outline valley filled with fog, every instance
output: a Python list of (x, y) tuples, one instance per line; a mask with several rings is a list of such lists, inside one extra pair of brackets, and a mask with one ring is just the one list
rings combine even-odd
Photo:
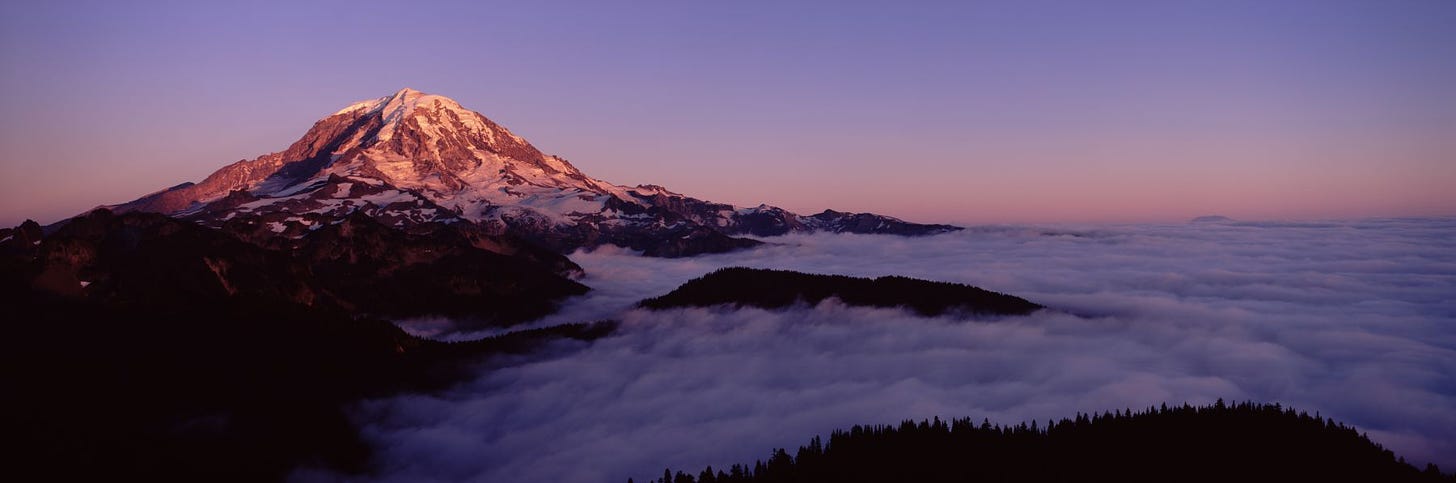
[[(1226, 400), (1275, 402), (1342, 420), (1413, 462), (1456, 467), (1456, 218), (1305, 223), (1214, 223), (1071, 226), (985, 226), (924, 238), (821, 234), (764, 238), (773, 245), (745, 252), (675, 259), (650, 258), (611, 248), (573, 254), (594, 292), (568, 302), (559, 313), (529, 326), (607, 319), (623, 322), (617, 333), (602, 340), (558, 342), (549, 355), (493, 359), (480, 368), (480, 376), (443, 393), (366, 401), (352, 408), (386, 480), (611, 481), (657, 477), (664, 468), (720, 467), (766, 458), (772, 448), (802, 445), (811, 437), (856, 424), (888, 424), (911, 418), (986, 418), (1002, 424), (1067, 417), (1083, 412)], [(716, 307), (651, 311), (631, 308), (636, 301), (665, 293), (690, 279), (729, 265), (860, 276), (896, 275), (963, 283), (1018, 296), (1052, 308), (1029, 316), (988, 319), (922, 318), (902, 310), (846, 307), (833, 301), (778, 311)], [(453, 333), (447, 320), (416, 319), (401, 322), (408, 330), (445, 339), (467, 339), (492, 333)], [(303, 471), (300, 479), (326, 475)]]

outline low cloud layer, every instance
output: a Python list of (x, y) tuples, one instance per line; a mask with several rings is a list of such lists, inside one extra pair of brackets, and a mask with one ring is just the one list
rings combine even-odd
[[(377, 453), (384, 480), (569, 481), (623, 481), (660, 475), (663, 466), (693, 470), (764, 458), (773, 447), (795, 447), (814, 435), (855, 424), (894, 423), (907, 418), (987, 417), (1003, 423), (1064, 417), (1081, 412), (1225, 399), (1283, 403), (1349, 422), (1412, 461), (1433, 461), (1456, 470), (1456, 218), (1309, 224), (1209, 224), (1072, 227), (982, 227), (930, 238), (824, 235), (772, 238), (775, 245), (751, 252), (674, 260), (641, 258), (616, 249), (574, 254), (596, 291), (540, 324), (614, 317), (625, 321), (619, 334), (590, 344), (562, 343), (558, 357), (487, 367), (477, 379), (439, 396), (406, 396), (363, 403), (355, 411)], [(917, 318), (899, 310), (849, 308), (833, 302), (787, 311), (692, 309), (652, 312), (630, 309), (630, 304), (720, 267), (734, 265), (865, 276), (893, 274), (973, 284), (1061, 309), (992, 322)]]

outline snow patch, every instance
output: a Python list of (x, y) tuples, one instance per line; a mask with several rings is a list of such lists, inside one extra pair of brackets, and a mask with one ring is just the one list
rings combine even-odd
[(379, 99), (376, 99), (364, 101), (360, 101), (350, 105), (341, 110), (334, 113), (333, 116), (354, 112), (360, 110), (376, 108), (384, 98)]
[(307, 191), (314, 191), (326, 185), (326, 181), (322, 180), (316, 180), (318, 181), (305, 182), (301, 182), (272, 194), (274, 197), (285, 197)]

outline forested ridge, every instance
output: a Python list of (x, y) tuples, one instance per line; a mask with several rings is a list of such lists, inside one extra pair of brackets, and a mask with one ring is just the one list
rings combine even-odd
[(899, 276), (885, 276), (872, 279), (837, 275), (808, 274), (794, 271), (727, 267), (689, 281), (665, 295), (640, 301), (639, 306), (654, 309), (677, 307), (722, 305), (749, 306), (771, 309), (788, 307), (796, 303), (816, 304), (832, 296), (850, 306), (903, 307), (923, 316), (934, 316), (950, 313), (994, 315), (1025, 315), (1044, 307), (1021, 298), (962, 284), (922, 280)]
[(1181, 481), (1186, 482), (1279, 481), (1453, 482), (1456, 476), (1444, 474), (1433, 464), (1421, 471), (1343, 423), (1274, 404), (1244, 402), (1227, 406), (1222, 400), (1208, 406), (1184, 405), (1077, 415), (1073, 418), (1005, 426), (970, 419), (905, 421), (898, 425), (857, 426), (833, 432), (826, 442), (816, 437), (793, 453), (776, 448), (766, 460), (695, 472), (664, 470), (662, 476), (644, 483), (923, 482)]

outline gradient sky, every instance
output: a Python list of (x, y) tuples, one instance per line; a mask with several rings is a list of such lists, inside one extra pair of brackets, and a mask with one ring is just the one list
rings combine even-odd
[(1211, 213), (1252, 220), (1456, 214), (1456, 1), (1264, 1), (1050, 2), (233, 2), (5, 2), (0, 5), (0, 226), (31, 217), (46, 224), (103, 203), (122, 202), (178, 182), (199, 180), (226, 163), (283, 149), (317, 120), (354, 101), (383, 96), (406, 86), (455, 98), (598, 178), (621, 184), (654, 183), (700, 198), (746, 205), (766, 202), (801, 212), (834, 209), (881, 212), (920, 222), (1174, 221)]

